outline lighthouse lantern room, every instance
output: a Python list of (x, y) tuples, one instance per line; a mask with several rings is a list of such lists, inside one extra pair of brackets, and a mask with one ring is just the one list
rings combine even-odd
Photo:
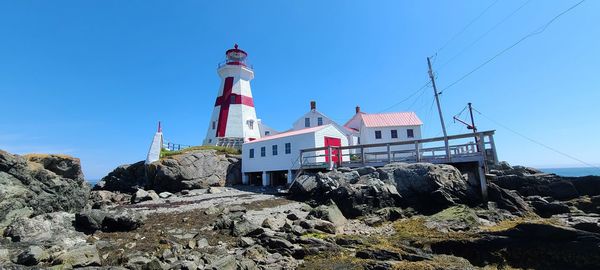
[(246, 63), (247, 53), (239, 48), (237, 44), (233, 48), (226, 51), (226, 61), (218, 66), (218, 73), (221, 78), (221, 83), (209, 124), (208, 130), (203, 145), (214, 145), (241, 148), (241, 143), (260, 138), (260, 133), (250, 85), (250, 81), (254, 78), (254, 73), (251, 66)]

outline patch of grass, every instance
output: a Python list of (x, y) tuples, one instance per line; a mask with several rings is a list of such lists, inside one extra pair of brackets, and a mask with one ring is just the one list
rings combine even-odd
[(519, 217), (512, 219), (502, 221), (492, 226), (484, 226), (480, 228), (484, 231), (493, 232), (503, 231), (511, 229), (520, 224), (527, 223), (544, 224), (562, 226), (561, 222), (555, 218), (541, 218), (537, 216), (528, 216), (530, 217), (524, 216), (526, 217)]
[(330, 252), (325, 252), (318, 255), (308, 256), (304, 258), (304, 264), (301, 264), (298, 269), (313, 269), (315, 270), (332, 269), (338, 270), (355, 269), (357, 270), (366, 268), (364, 266), (369, 260), (360, 259), (355, 257), (351, 252), (343, 252), (336, 252), (338, 253)]
[(311, 233), (307, 233), (302, 235), (302, 237), (313, 238), (322, 239), (326, 239), (331, 237), (331, 235), (325, 233), (321, 233), (313, 232)]
[(161, 149), (160, 157), (163, 158), (178, 155), (189, 152), (201, 150), (215, 150), (218, 152), (216, 153), (225, 154), (237, 155), (241, 154), (241, 151), (237, 149), (233, 148), (218, 146), (193, 146), (195, 147), (191, 147), (175, 151), (169, 151), (165, 149)]
[(441, 232), (435, 229), (426, 227), (427, 220), (423, 217), (414, 217), (412, 218), (406, 219), (394, 222), (393, 225), (397, 233), (390, 237), (394, 241), (400, 241), (404, 240), (425, 243), (437, 242), (437, 241), (453, 239), (471, 239), (475, 237), (475, 233), (463, 232), (456, 232), (452, 231), (446, 232)]

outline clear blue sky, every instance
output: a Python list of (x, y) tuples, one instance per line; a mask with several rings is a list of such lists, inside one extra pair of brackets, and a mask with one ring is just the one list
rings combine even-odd
[[(573, 0), (553, 1), (533, 0), (473, 45), (476, 40), (527, 0), (499, 0), (476, 21), (463, 31), (466, 26), (494, 1), (118, 1), (14, 1), (0, 1), (0, 148), (17, 153), (40, 152), (67, 153), (81, 158), (86, 176), (91, 179), (100, 178), (117, 165), (143, 160), (159, 119), (164, 123), (165, 136), (172, 141), (187, 144), (200, 144), (204, 137), (219, 83), (215, 65), (223, 59), (224, 51), (237, 42), (248, 54), (257, 74), (252, 86), (259, 117), (275, 128), (285, 130), (307, 110), (310, 99), (317, 99), (319, 110), (342, 123), (350, 117), (358, 103), (366, 112), (377, 112), (405, 98), (427, 82), (426, 57), (438, 52), (434, 63), (440, 88), (444, 88), (478, 65), (534, 30), (577, 1)], [(452, 123), (451, 118), (470, 101), (485, 115), (541, 142), (593, 164), (599, 164), (600, 71), (600, 1), (586, 1), (582, 5), (561, 17), (540, 34), (529, 38), (443, 93), (442, 104), (450, 134), (467, 132), (463, 126)], [(576, 162), (532, 143), (478, 115), (479, 130), (496, 129), (500, 158), (515, 164), (538, 166), (581, 166)], [(432, 103), (432, 89), (423, 92), (390, 111), (416, 111), (425, 123), (425, 136), (440, 135), (439, 121)]]

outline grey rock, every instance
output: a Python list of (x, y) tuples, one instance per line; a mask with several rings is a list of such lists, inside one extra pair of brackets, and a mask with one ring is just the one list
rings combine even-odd
[(75, 216), (75, 226), (77, 230), (89, 233), (97, 231), (102, 229), (102, 225), (103, 221), (107, 214), (107, 213), (101, 210), (94, 209), (78, 213)]
[(509, 190), (504, 189), (492, 183), (488, 184), (488, 197), (490, 201), (496, 202), (498, 208), (507, 210), (516, 215), (523, 216), (528, 213), (533, 211), (529, 206), (517, 192)]
[(102, 223), (102, 230), (106, 232), (129, 231), (134, 230), (142, 226), (145, 220), (145, 216), (138, 212), (128, 211), (123, 211), (121, 212), (111, 213), (105, 216)]
[(66, 251), (58, 256), (52, 264), (67, 264), (73, 267), (101, 266), (101, 262), (99, 254), (97, 249), (95, 245), (82, 245)]
[(160, 199), (160, 198), (156, 192), (152, 190), (148, 190), (148, 191), (142, 189), (138, 189), (133, 195), (132, 198), (132, 202), (134, 203), (138, 203), (143, 201), (156, 200)]
[(109, 191), (107, 190), (94, 190), (90, 192), (90, 204), (93, 209), (105, 209), (112, 206), (122, 205), (127, 204), (131, 202), (131, 195), (123, 193)]
[(286, 223), (286, 219), (285, 215), (277, 213), (276, 215), (268, 217), (263, 220), (262, 227), (267, 228), (274, 230), (280, 230)]
[(166, 192), (162, 192), (158, 194), (160, 198), (164, 198), (162, 199), (168, 198), (173, 196), (174, 194), (164, 191)]
[(76, 212), (84, 208), (87, 204), (90, 186), (83, 178), (79, 159), (60, 155), (42, 155), (38, 154), (22, 156), (16, 155), (0, 150), (0, 235), (8, 224), (20, 217), (28, 217), (41, 214), (59, 211)]
[(255, 225), (246, 219), (243, 219), (239, 221), (234, 221), (232, 226), (231, 235), (236, 236), (242, 236), (255, 235), (260, 233), (264, 231), (260, 227), (256, 225)]
[(248, 247), (254, 245), (256, 243), (252, 238), (248, 237), (241, 237), (238, 241), (238, 245), (242, 247)]
[(5, 232), (5, 236), (10, 238), (16, 242), (47, 243), (56, 244), (65, 247), (69, 247), (85, 242), (86, 237), (83, 233), (75, 231), (73, 224), (75, 219), (74, 214), (63, 212), (53, 212), (55, 213), (44, 214), (31, 218), (20, 218), (16, 220), (8, 226)]
[(327, 205), (321, 205), (311, 210), (308, 215), (309, 217), (313, 217), (321, 219), (332, 222), (336, 226), (342, 226), (347, 223), (347, 220), (337, 206), (335, 202), (329, 201)]
[(38, 264), (49, 259), (49, 255), (47, 251), (46, 251), (42, 248), (38, 246), (31, 246), (17, 256), (17, 258), (16, 263), (19, 264), (29, 266), (37, 265)]
[(106, 176), (101, 179), (94, 187), (94, 190), (98, 190), (117, 191), (127, 193), (134, 193), (139, 189), (143, 189), (147, 184), (145, 161), (139, 161), (138, 163), (122, 165), (116, 168)]
[(222, 192), (222, 190), (216, 187), (209, 187), (207, 191), (207, 193), (212, 194), (217, 194)]
[(237, 268), (236, 260), (234, 256), (230, 255), (226, 255), (218, 259), (210, 265), (208, 269), (223, 270), (236, 270)]

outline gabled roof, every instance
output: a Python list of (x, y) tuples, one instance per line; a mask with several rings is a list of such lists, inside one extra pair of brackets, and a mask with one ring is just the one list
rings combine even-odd
[(409, 126), (422, 125), (422, 122), (414, 112), (393, 112), (391, 113), (365, 114), (361, 115), (363, 122), (366, 127), (377, 127), (400, 126)]
[(314, 127), (295, 130), (279, 133), (277, 134), (264, 137), (251, 141), (245, 143), (245, 144), (249, 144), (257, 142), (266, 141), (280, 138), (287, 137), (304, 134), (315, 132), (330, 126), (331, 125), (321, 125), (323, 126), (318, 126)]

